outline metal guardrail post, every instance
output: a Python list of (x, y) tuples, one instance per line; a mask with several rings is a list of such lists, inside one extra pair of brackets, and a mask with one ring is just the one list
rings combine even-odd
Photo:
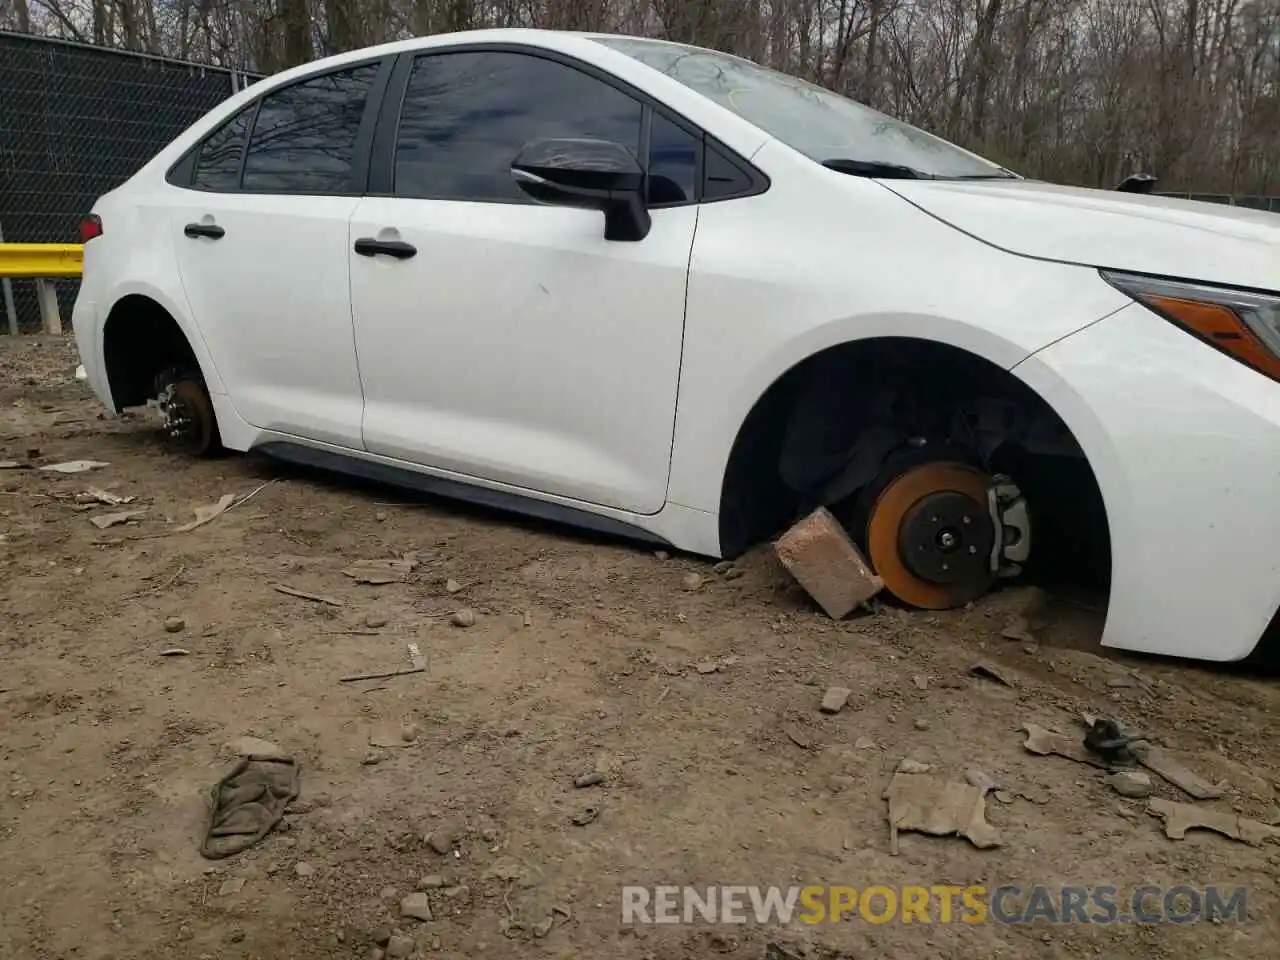
[[(0, 278), (0, 290), (2, 290), (5, 309), (8, 324), (9, 334), (16, 337), (19, 333), (16, 309), (11, 282), (9, 278)], [(2, 224), (0, 226), (0, 244), (4, 241)]]
[(37, 278), (35, 282), (43, 329), (46, 334), (59, 335), (63, 332), (57, 297), (57, 291), (53, 281)]

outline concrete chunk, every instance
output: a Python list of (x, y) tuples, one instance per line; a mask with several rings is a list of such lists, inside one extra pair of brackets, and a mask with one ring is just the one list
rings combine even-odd
[(883, 584), (835, 517), (826, 509), (820, 507), (788, 530), (775, 544), (775, 551), (780, 561), (821, 608), (833, 619), (840, 619), (884, 589)]
[(849, 688), (834, 686), (827, 689), (822, 699), (820, 706), (821, 712), (829, 714), (839, 713), (845, 706), (852, 692)]

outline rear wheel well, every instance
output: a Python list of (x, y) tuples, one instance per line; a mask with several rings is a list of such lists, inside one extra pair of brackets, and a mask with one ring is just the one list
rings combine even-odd
[(721, 553), (730, 558), (757, 542), (771, 538), (798, 517), (823, 504), (845, 519), (841, 509), (857, 499), (881, 471), (887, 449), (901, 450), (903, 441), (941, 445), (995, 473), (1008, 474), (1023, 491), (1032, 516), (1033, 548), (1026, 573), (1040, 581), (1071, 581), (1108, 589), (1110, 582), (1110, 533), (1105, 508), (1093, 469), (1069, 428), (1037, 393), (1009, 372), (983, 358), (950, 345), (910, 338), (877, 338), (838, 345), (814, 355), (789, 370), (762, 395), (743, 422), (728, 460), (720, 503)]
[(158, 377), (167, 370), (176, 369), (199, 374), (199, 365), (191, 345), (175, 320), (163, 306), (144, 295), (129, 295), (118, 301), (113, 307), (104, 327), (103, 356), (112, 399), (117, 409), (142, 405), (157, 395)]

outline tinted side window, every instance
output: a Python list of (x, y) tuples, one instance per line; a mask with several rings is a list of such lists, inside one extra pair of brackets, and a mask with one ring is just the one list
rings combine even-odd
[(752, 185), (751, 179), (737, 166), (708, 144), (704, 154), (703, 201), (710, 201), (738, 195), (749, 191)]
[(380, 67), (376, 62), (304, 81), (268, 95), (261, 103), (245, 163), (243, 189), (258, 192), (325, 194), (350, 192), (355, 145), (369, 91)]
[(509, 167), (524, 144), (533, 139), (551, 137), (596, 137), (615, 141), (638, 153), (642, 111), (640, 103), (596, 78), (558, 62), (521, 53), (476, 51), (421, 56), (415, 60), (403, 102), (395, 149), (394, 193), (401, 196), (441, 199), (530, 202), (513, 180)]
[(202, 142), (198, 150), (193, 185), (201, 189), (216, 191), (238, 190), (242, 157), (256, 103), (237, 114)]
[(680, 203), (694, 201), (696, 194), (697, 166), (700, 138), (655, 112), (652, 119), (650, 134), (648, 204), (653, 205)]

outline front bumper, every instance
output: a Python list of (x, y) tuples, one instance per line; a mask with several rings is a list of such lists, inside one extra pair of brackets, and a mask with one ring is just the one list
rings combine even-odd
[(1112, 553), (1112, 582), (1103, 645), (1115, 648), (1216, 661), (1238, 660), (1250, 655), (1280, 607), (1280, 385), (1210, 348), (1136, 303), (1028, 358), (1013, 371), (1044, 398), (1068, 424), (1089, 458), (1106, 506)]

